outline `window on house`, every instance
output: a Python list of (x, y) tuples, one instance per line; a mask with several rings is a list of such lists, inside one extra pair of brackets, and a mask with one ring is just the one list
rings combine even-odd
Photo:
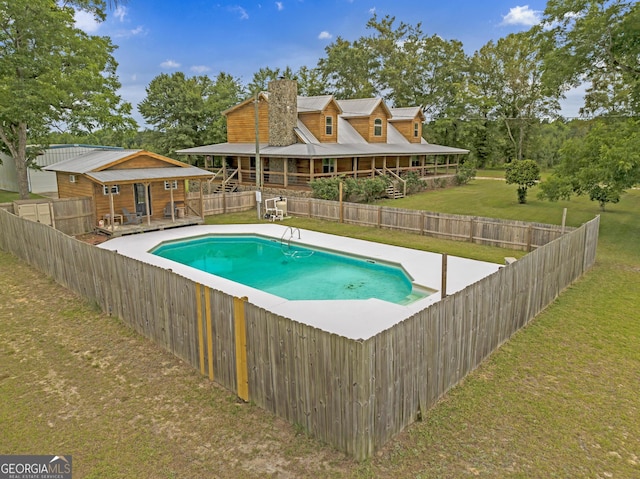
[(376, 118), (374, 121), (374, 136), (382, 136), (382, 119)]
[(104, 184), (103, 189), (103, 195), (108, 195), (111, 193), (115, 195), (118, 195), (120, 191), (120, 186), (118, 185), (113, 185), (109, 186)]
[(335, 170), (335, 159), (328, 159), (326, 158), (322, 160), (322, 163), (323, 173), (333, 173)]
[(329, 116), (325, 116), (325, 133), (328, 137), (333, 135), (333, 117)]
[(164, 181), (164, 188), (165, 190), (169, 190), (171, 189), (176, 190), (178, 187), (177, 180), (172, 180), (174, 181)]
[(415, 122), (417, 123), (414, 123), (414, 137), (417, 138), (419, 137), (419, 123)]
[(418, 156), (412, 156), (411, 159), (411, 166), (414, 167), (419, 167), (421, 166), (421, 162)]

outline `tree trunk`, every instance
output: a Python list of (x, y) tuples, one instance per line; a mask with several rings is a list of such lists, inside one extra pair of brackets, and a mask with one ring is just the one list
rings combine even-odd
[(28, 163), (27, 154), (27, 124), (23, 122), (9, 126), (10, 132), (6, 131), (4, 128), (0, 127), (0, 137), (7, 147), (11, 155), (13, 161), (15, 165), (18, 184), (18, 191), (21, 199), (29, 199), (28, 169), (27, 164)]

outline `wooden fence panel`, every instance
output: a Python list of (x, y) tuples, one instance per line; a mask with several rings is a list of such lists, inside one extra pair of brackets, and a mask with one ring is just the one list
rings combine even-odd
[[(334, 221), (342, 221), (346, 223), (377, 227), (436, 237), (443, 239), (474, 242), (480, 244), (530, 251), (550, 242), (575, 228), (517, 221), (449, 214), (349, 203), (342, 203), (325, 200), (292, 197), (288, 199), (288, 214)], [(339, 212), (342, 206), (342, 216)]]
[(78, 235), (92, 231), (96, 225), (96, 221), (92, 198), (88, 197), (80, 197), (78, 198), (72, 198), (56, 199), (52, 200), (52, 205), (56, 228), (68, 235)]

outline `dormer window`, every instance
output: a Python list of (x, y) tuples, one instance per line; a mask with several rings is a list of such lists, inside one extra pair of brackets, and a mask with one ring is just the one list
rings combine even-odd
[(381, 136), (382, 136), (382, 119), (378, 118), (377, 117), (374, 121), (374, 136), (378, 137)]
[(418, 138), (419, 136), (419, 124), (420, 123), (416, 122), (414, 124), (414, 138)]
[(325, 119), (325, 135), (328, 136), (332, 136), (333, 134), (333, 117), (331, 116), (326, 116)]

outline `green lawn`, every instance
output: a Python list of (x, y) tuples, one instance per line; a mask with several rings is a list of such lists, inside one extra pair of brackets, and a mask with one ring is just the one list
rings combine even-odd
[[(0, 190), (0, 203), (3, 203), (12, 202), (16, 200), (19, 200), (19, 194), (14, 192), (10, 192), (5, 190)], [(32, 194), (30, 194), (30, 198), (42, 198), (40, 195)]]
[[(563, 207), (568, 207), (567, 224), (575, 226), (601, 213), (600, 243), (595, 267), (447, 395), (443, 400), (366, 462), (355, 463), (329, 447), (305, 436), (303, 431), (250, 404), (243, 404), (177, 359), (160, 351), (157, 347), (5, 253), (0, 253), (0, 412), (0, 453), (73, 453), (75, 477), (110, 478), (130, 477), (169, 478), (211, 477), (424, 478), (506, 477), (523, 478), (640, 478), (640, 299), (640, 191), (634, 190), (602, 214), (597, 205), (581, 198), (558, 204), (536, 201), (534, 187), (528, 205), (517, 205), (515, 187), (493, 180), (476, 180), (464, 187), (425, 192), (390, 204), (436, 211), (508, 218), (560, 224)], [(514, 252), (369, 228), (292, 218), (284, 224), (422, 248), (444, 249), (451, 254), (498, 260)], [(208, 222), (255, 222), (255, 212), (208, 218)]]

